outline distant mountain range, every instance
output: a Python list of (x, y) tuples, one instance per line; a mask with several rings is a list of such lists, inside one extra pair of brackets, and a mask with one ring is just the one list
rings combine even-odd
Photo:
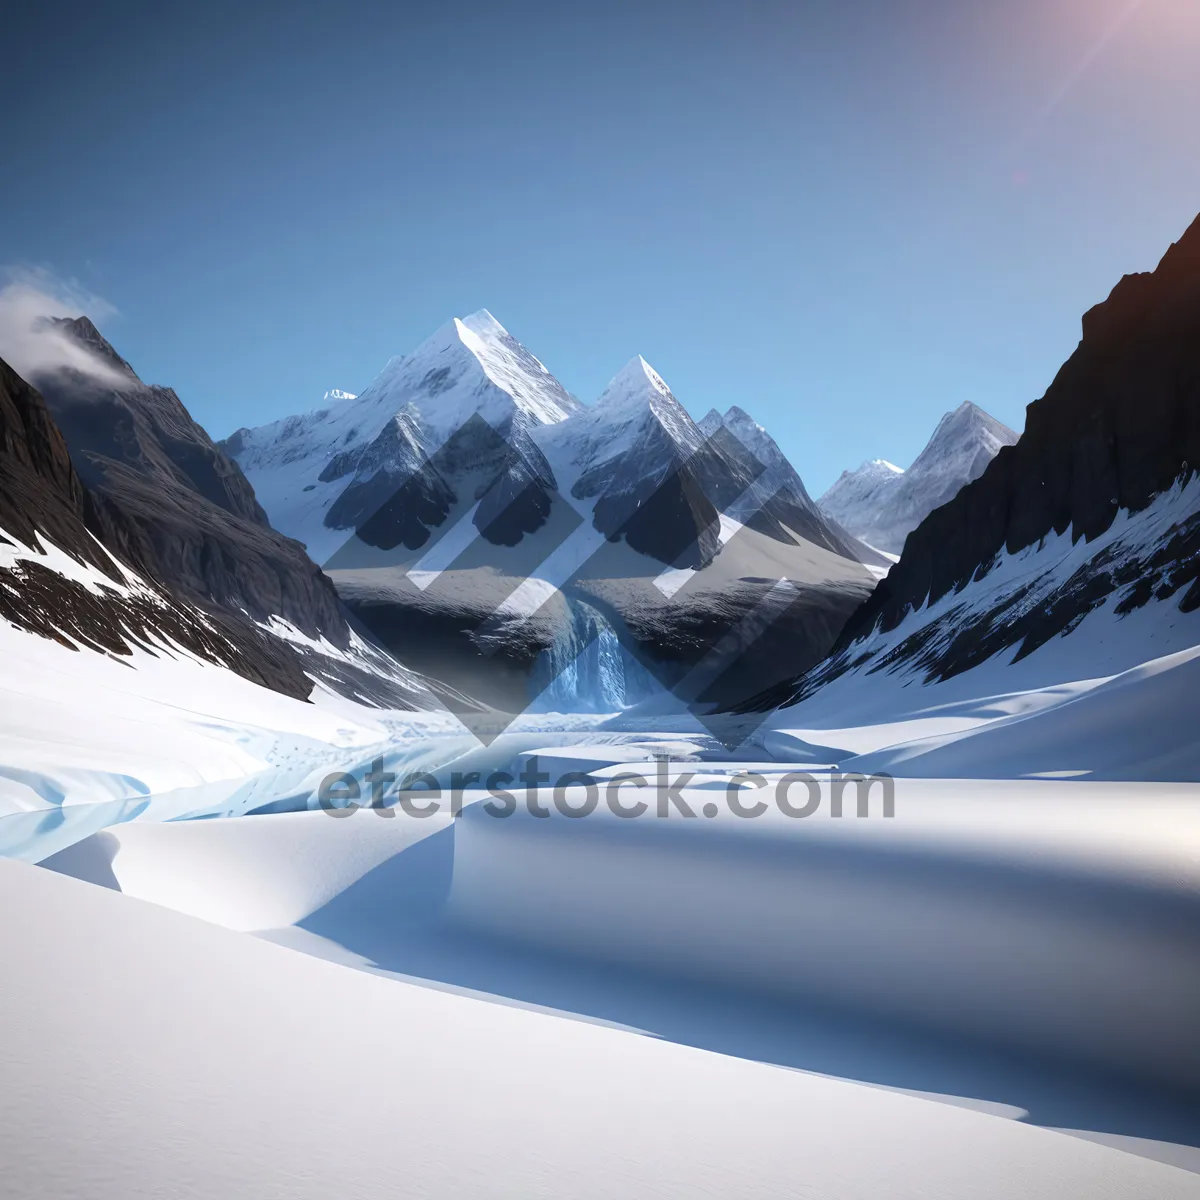
[(1018, 435), (971, 402), (965, 402), (942, 418), (930, 440), (907, 472), (884, 459), (876, 459), (842, 475), (818, 502), (823, 513), (861, 540), (888, 554), (899, 555), (909, 534), (934, 510), (954, 498), (964, 485), (979, 477), (1002, 447), (1016, 444)]
[(602, 712), (668, 702), (696, 714), (764, 711), (856, 674), (942, 681), (987, 662), (1017, 661), (1050, 644), (1083, 647), (1077, 628), (1121, 630), (1136, 661), (1189, 644), (1200, 599), (1200, 219), (1149, 273), (1127, 277), (1083, 319), (1083, 339), (1017, 435), (969, 402), (946, 416), (907, 472), (881, 459), (843, 475), (817, 505), (769, 433), (737, 404), (694, 422), (655, 369), (635, 356), (590, 406), (582, 403), (486, 311), (450, 322), (409, 355), (392, 359), (360, 395), (331, 390), (323, 407), (213, 442), (171, 389), (144, 384), (86, 317), (53, 322), (52, 332), (73, 350), (65, 364), (24, 379), (0, 364), (0, 616), (28, 632), (118, 656), (135, 644), (156, 653), (182, 650), (299, 699), (318, 686), (365, 703), (512, 716), (531, 708)]
[[(539, 686), (563, 676), (592, 680), (600, 692), (561, 700), (611, 710), (643, 697), (650, 683), (717, 705), (747, 691), (753, 681), (821, 660), (848, 614), (869, 594), (882, 558), (826, 519), (770, 436), (737, 407), (696, 424), (653, 368), (639, 356), (622, 368), (593, 406), (580, 403), (488, 312), (450, 322), (409, 355), (393, 359), (359, 397), (232, 435), (221, 446), (240, 464), (277, 529), (303, 542), (329, 573), (344, 600), (386, 646), (405, 661), (497, 706), (522, 709)], [(779, 635), (761, 642), (743, 622), (761, 623), (767, 610)]]

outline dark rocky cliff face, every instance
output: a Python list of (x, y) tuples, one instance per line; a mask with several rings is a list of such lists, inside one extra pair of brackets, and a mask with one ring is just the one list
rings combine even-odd
[(322, 635), (339, 647), (348, 644), (349, 628), (333, 587), (299, 544), (273, 530), (240, 469), (191, 418), (173, 390), (144, 384), (86, 317), (60, 322), (62, 328), (129, 381), (127, 385), (62, 370), (35, 380), (65, 440), (77, 473), (92, 497), (104, 540), (132, 564), (188, 601), (214, 613), (246, 612), (259, 621), (278, 614), (310, 636)]
[(0, 360), (0, 529), (23, 545), (36, 549), (44, 548), (39, 536), (115, 578), (115, 570), (87, 532), (89, 499), (74, 469), (64, 440), (37, 392)]
[[(1160, 604), (1167, 623), (1200, 609), (1200, 498), (1195, 480), (1200, 464), (1200, 221), (1199, 217), (1152, 272), (1129, 276), (1083, 318), (1083, 339), (1042, 398), (1028, 407), (1026, 430), (1015, 445), (1002, 448), (985, 470), (909, 534), (899, 562), (848, 620), (828, 657), (808, 673), (764, 690), (739, 707), (755, 713), (798, 702), (844, 674), (903, 671), (927, 682), (948, 679), (997, 657), (1015, 663), (1059, 637), (1070, 637), (1088, 615), (1106, 607), (1113, 623), (1152, 603)], [(1004, 555), (1025, 552), (1012, 570), (1000, 565)], [(1145, 658), (1156, 657), (1155, 645), (1147, 640)]]
[(1091, 540), (1108, 529), (1119, 510), (1141, 511), (1157, 495), (1200, 468), (1200, 221), (1199, 217), (1153, 271), (1123, 277), (1107, 299), (1083, 316), (1082, 340), (1042, 398), (1028, 406), (1025, 431), (1017, 445), (1002, 449), (980, 478), (963, 488), (953, 500), (931, 513), (909, 537), (899, 562), (849, 622), (838, 643), (843, 647), (880, 621), (884, 630), (895, 628), (909, 609), (941, 597), (987, 571), (997, 554), (1029, 548), (1053, 531)]
[[(89, 588), (33, 558), (22, 558), (0, 571), (0, 617), (23, 629), (74, 647), (82, 646), (116, 655), (127, 655), (135, 645), (160, 654), (164, 637), (202, 658), (226, 666), (246, 678), (297, 698), (307, 698), (312, 686), (295, 654), (257, 629), (249, 620), (225, 613), (201, 613), (144, 574), (144, 585), (133, 586), (100, 543), (117, 554), (138, 542), (138, 532), (124, 523), (120, 512), (89, 492), (74, 468), (65, 441), (37, 391), (0, 360), (0, 542), (42, 552), (52, 546), (98, 571), (99, 587)], [(145, 564), (129, 563), (142, 573)]]

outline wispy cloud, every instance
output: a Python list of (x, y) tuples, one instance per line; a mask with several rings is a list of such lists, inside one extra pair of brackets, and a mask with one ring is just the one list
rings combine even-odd
[(33, 381), (36, 376), (70, 368), (104, 383), (128, 385), (128, 378), (110, 364), (55, 326), (48, 318), (87, 315), (94, 320), (102, 320), (115, 312), (112, 306), (73, 282), (59, 279), (44, 269), (0, 268), (0, 355), (23, 378)]

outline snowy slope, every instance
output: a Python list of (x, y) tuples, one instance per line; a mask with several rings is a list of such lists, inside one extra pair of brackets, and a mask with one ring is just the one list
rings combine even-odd
[(1174, 486), (1141, 512), (1121, 512), (1106, 532), (1088, 542), (1068, 530), (998, 559), (970, 583), (908, 613), (890, 629), (879, 624), (846, 644), (788, 693), (763, 699), (785, 705), (771, 716), (763, 744), (774, 752), (795, 754), (802, 746), (817, 747), (816, 758), (851, 768), (907, 775), (1009, 777), (1061, 774), (1082, 778), (1200, 780), (1192, 697), (1200, 642), (1200, 606), (1194, 579), (1200, 552), (1200, 479)]
[(858, 469), (844, 471), (839, 478), (821, 498), (819, 502), (824, 512), (847, 528), (853, 528), (874, 533), (881, 541), (886, 539), (885, 531), (876, 529), (880, 520), (887, 512), (890, 498), (897, 489), (904, 470), (884, 458), (864, 462)]
[[(898, 562), (844, 627), (833, 655), (805, 678), (765, 694), (748, 707), (762, 711), (783, 704), (772, 720), (796, 749), (802, 742), (836, 758), (907, 773), (1020, 775), (1058, 773), (1080, 777), (1200, 779), (1193, 720), (1194, 648), (1200, 645), (1200, 436), (1200, 222), (1198, 217), (1151, 271), (1126, 276), (1081, 319), (1082, 338), (1040, 399), (1028, 405), (1022, 438), (995, 454), (981, 474), (910, 532)], [(927, 454), (927, 463), (965, 462), (960, 453)]]
[[(1100, 1133), (1106, 1107), (1110, 1133), (1142, 1131), (1137, 1151), (1200, 1168), (1185, 1104), (1149, 1115), (1144, 1088), (1170, 1079), (1190, 1085), (1200, 1062), (1194, 994), (1197, 977), (1185, 921), (1165, 930), (1162, 919), (1195, 907), (1200, 819), (1196, 793), (1180, 786), (906, 780), (896, 788), (897, 820), (884, 817), (877, 800), (866, 818), (832, 819), (825, 804), (803, 821), (764, 814), (751, 824), (727, 811), (694, 826), (680, 817), (629, 824), (597, 814), (582, 822), (558, 814), (548, 787), (542, 792), (548, 818), (489, 818), (470, 788), (462, 817), (329, 820), (319, 812), (112, 827), (41, 865), (340, 963), (553, 1009), (744, 1057), (882, 1083), (1040, 1124)], [(671, 749), (661, 742), (532, 750), (542, 769), (586, 771), (599, 781), (647, 770), (646, 755)], [(763, 774), (767, 803), (789, 764), (679, 762), (682, 802), (696, 809), (720, 797), (725, 782), (739, 769)], [(996, 1040), (1041, 1054), (1011, 1076), (989, 1053)], [(1139, 911), (1114, 924), (1110, 911), (1133, 891), (1143, 898)], [(1064, 1094), (1081, 1083), (1088, 1100), (1063, 1105)], [(1096, 1066), (1118, 1069), (1096, 1090)], [(959, 1068), (952, 1084), (943, 1071), (950, 1056)], [(841, 1021), (810, 1003), (816, 993)]]
[[(381, 710), (368, 700), (355, 702), (353, 685), (338, 691), (309, 679), (310, 701), (299, 701), (236, 674), (219, 660), (220, 636), (211, 632), (207, 656), (172, 638), (179, 620), (203, 630), (204, 614), (164, 609), (162, 624), (139, 627), (137, 638), (115, 625), (129, 643), (122, 649), (96, 646), (59, 617), (52, 636), (0, 622), (0, 855), (38, 861), (101, 829), (133, 820), (154, 822), (222, 812), (241, 814), (266, 806), (316, 807), (318, 782), (331, 771), (363, 769), (377, 756), (384, 756), (394, 770), (432, 769), (478, 746), (476, 741), (414, 675), (394, 681), (425, 700), (427, 711)], [(327, 672), (353, 684), (359, 676), (387, 677), (402, 669), (378, 662), (378, 652), (355, 639), (345, 651), (312, 640), (278, 622), (269, 636), (296, 646), (306, 664), (325, 659)], [(52, 549), (41, 558), (44, 572), (58, 569), (98, 603), (135, 604), (153, 615), (156, 595), (131, 576), (118, 592), (110, 579)], [(0, 589), (33, 553), (0, 546)]]
[(899, 555), (907, 535), (932, 511), (953, 498), (964, 485), (978, 477), (1003, 446), (1015, 444), (1019, 436), (971, 402), (964, 402), (959, 408), (943, 416), (929, 442), (906, 472), (884, 459), (870, 461), (853, 471), (845, 471), (818, 502), (823, 512), (859, 538), (883, 552)]
[(302, 548), (273, 529), (242, 473), (192, 418), (174, 390), (144, 383), (89, 320), (62, 321), (56, 327), (107, 369), (101, 375), (68, 370), (41, 370), (34, 381), (68, 448), (73, 466), (89, 497), (88, 520), (91, 531), (123, 561), (185, 601), (220, 614), (227, 625), (280, 617), (306, 633), (346, 647), (350, 630), (333, 588)]
[[(78, 433), (119, 414), (120, 450), (125, 456), (116, 490), (107, 490), (107, 469), (81, 453), (102, 491), (84, 485), (68, 445), (39, 392), (0, 362), (0, 617), (12, 627), (65, 646), (122, 657), (138, 651), (188, 654), (297, 699), (307, 698), (317, 677), (343, 692), (403, 707), (431, 699), (423, 683), (352, 633), (330, 585), (298, 547), (270, 529), (243, 478), (193, 426), (176, 397), (144, 388), (126, 367), (128, 388), (115, 396), (94, 395), (77, 382), (56, 380), (60, 398)], [(165, 443), (196, 476), (193, 480), (162, 448)], [(200, 480), (223, 505), (188, 487)], [(173, 431), (161, 438), (160, 417)], [(108, 346), (88, 322), (94, 340)]]
[(977, 728), (927, 737), (903, 746), (887, 748), (852, 760), (853, 770), (942, 778), (975, 775), (1143, 781), (1200, 782), (1200, 742), (1195, 735), (1195, 700), (1200, 691), (1200, 646), (1192, 646), (1113, 675), (1056, 689), (1057, 695), (1032, 711), (1016, 710)]
[(164, 641), (149, 650), (138, 647), (119, 658), (5, 626), (0, 626), (0, 651), (5, 665), (0, 691), (4, 719), (0, 739), (0, 855), (40, 857), (106, 825), (138, 816), (161, 819), (230, 806), (240, 810), (232, 798), (254, 780), (271, 781), (266, 800), (324, 769), (386, 741), (387, 729), (371, 712), (318, 689), (314, 703), (303, 703), (253, 683)]
[[(583, 409), (562, 425), (545, 427), (534, 436), (559, 475), (559, 487), (570, 488), (578, 500), (593, 497), (608, 486), (613, 475), (620, 469), (628, 485), (662, 477), (674, 465), (694, 453), (703, 439), (699, 430), (658, 373), (639, 354), (612, 379), (593, 406)], [(666, 448), (674, 458), (655, 458)], [(647, 443), (660, 430), (660, 438)]]
[(1195, 1195), (1195, 1178), (1182, 1170), (986, 1114), (753, 1062), (355, 971), (24, 864), (0, 863), (0, 899), (23, 920), (4, 923), (0, 1019), (23, 1032), (0, 1049), (0, 1090), (6, 1099), (0, 1149), (12, 1193), (53, 1198), (86, 1194), (99, 1200), (136, 1195), (239, 1198), (286, 1192), (290, 1196), (662, 1197), (811, 1195), (840, 1200), (882, 1196), (923, 1200), (1146, 1196), (1170, 1200)]

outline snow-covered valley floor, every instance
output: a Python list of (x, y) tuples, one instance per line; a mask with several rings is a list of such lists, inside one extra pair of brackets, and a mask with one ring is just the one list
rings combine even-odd
[[(0, 784), (0, 893), (11, 917), (0, 931), (0, 1028), (21, 1033), (0, 1040), (0, 1156), (12, 1194), (61, 1197), (328, 1195), (981, 1197), (1200, 1196), (1200, 804), (1189, 721), (1197, 654), (1169, 641), (1153, 663), (1089, 657), (1090, 676), (1040, 657), (929, 687), (883, 677), (835, 682), (824, 695), (773, 715), (732, 756), (695, 717), (635, 711), (615, 717), (529, 714), (485, 746), (446, 713), (377, 712), (320, 692), (305, 706), (181, 654), (121, 661), (2, 629), (7, 666)], [(348, 772), (366, 806), (373, 763), (398, 775), (425, 770), (442, 789), (438, 813), (418, 818), (396, 804), (333, 816), (318, 807), (322, 779)], [(877, 782), (861, 817), (854, 783), (833, 817), (833, 765), (893, 772), (892, 817)], [(489, 816), (489, 784), (513, 794), (512, 816)], [(634, 820), (613, 815), (612, 798), (649, 809)], [(546, 775), (528, 796), (518, 775), (536, 767)], [(588, 804), (590, 784), (597, 807), (583, 820), (558, 811)]]
[[(1146, 1195), (1200, 1195), (1200, 1155), (1199, 1048), (1200, 790), (1191, 786), (898, 780), (894, 816), (763, 818), (568, 819), (555, 812), (550, 788), (538, 794), (553, 817), (489, 817), (479, 792), (465, 792), (461, 817), (381, 817), (366, 808), (338, 820), (320, 811), (111, 827), (44, 864), (128, 895), (116, 898), (10, 873), (7, 887), (34, 887), (29, 904), (94, 904), (106, 938), (143, 938), (144, 900), (188, 914), (153, 918), (164, 937), (181, 938), (164, 998), (205, 968), (194, 938), (229, 962), (217, 974), (242, 1005), (283, 1007), (219, 1033), (227, 1075), (207, 1088), (266, 1089), (273, 1068), (239, 1054), (274, 1019), (293, 1044), (270, 1051), (309, 1064), (315, 1089), (332, 1053), (360, 1055), (355, 1085), (371, 1131), (375, 1102), (394, 1113), (414, 1196), (440, 1171), (442, 1194), (543, 1194), (524, 1172), (542, 1161), (548, 1195), (698, 1194), (702, 1172), (714, 1194), (874, 1195), (1051, 1195)], [(195, 916), (316, 959), (328, 973), (194, 931)], [(500, 1086), (506, 1110), (528, 1105), (524, 1127), (502, 1120), (476, 1141), (468, 1115)], [(725, 787), (732, 764), (691, 764), (705, 772), (680, 796), (697, 810)], [(363, 1148), (366, 1127), (344, 1153), (370, 1162), (325, 1164), (343, 1173), (382, 1168), (381, 1147)], [(1127, 1151), (1082, 1174), (1077, 1157), (1086, 1141)], [(563, 1137), (600, 1173), (590, 1180), (565, 1173)], [(598, 780), (621, 768), (621, 746), (590, 751)], [(810, 1111), (830, 1104), (853, 1124), (835, 1136)], [(566, 1103), (587, 1116), (579, 1128), (547, 1116)], [(587, 747), (561, 748), (561, 763), (587, 767)], [(165, 1095), (186, 1107), (192, 1084), (173, 1080)], [(269, 1154), (221, 1170), (272, 1170)], [(900, 1144), (916, 1136), (927, 1148), (919, 1165)], [(726, 1125), (725, 1139), (702, 1151), (712, 1121)], [(717, 1072), (722, 1084), (690, 1082), (692, 1070)], [(375, 1099), (381, 1062), (396, 1074)], [(348, 982), (368, 974), (393, 992)], [(783, 1108), (768, 1120), (761, 1106), (769, 1095)], [(246, 1134), (219, 1126), (232, 1147)], [(887, 1108), (916, 1096), (919, 1109)], [(320, 1103), (340, 1109), (336, 1088)]]
[(990, 1114), (699, 1049), (676, 1042), (352, 970), (21, 863), (1, 862), (0, 891), (6, 910), (24, 913), (1, 932), (6, 969), (0, 989), (4, 1015), (3, 1065), (6, 1120), (0, 1129), (5, 1188), (12, 1195), (122, 1197), (604, 1196), (987, 1197), (1194, 1197), (1196, 1177), (1178, 1168)]

